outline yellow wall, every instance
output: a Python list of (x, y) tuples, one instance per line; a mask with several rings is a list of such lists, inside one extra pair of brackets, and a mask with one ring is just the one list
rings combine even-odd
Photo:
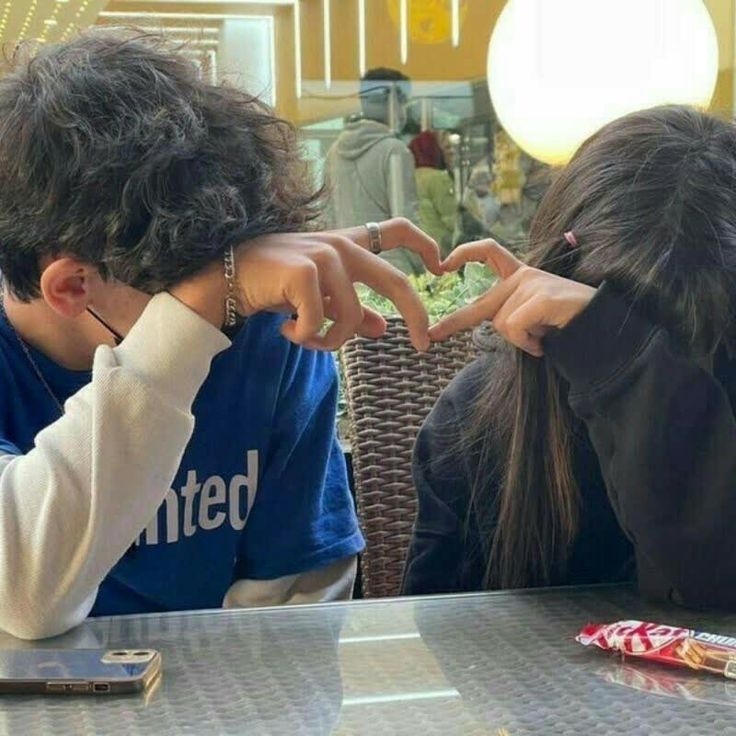
[[(453, 47), (450, 39), (434, 44), (410, 42), (408, 64), (401, 65), (399, 27), (390, 14), (390, 0), (368, 0), (366, 26), (367, 50), (366, 56), (368, 68), (382, 66), (400, 69), (415, 81), (465, 81), (485, 77), (486, 55), (491, 31), (506, 0), (466, 0), (466, 9), (461, 27), (461, 45), (457, 48)], [(332, 0), (332, 75), (335, 82), (356, 82), (359, 77), (357, 1), (353, 0)], [(304, 80), (321, 81), (324, 76), (322, 0), (302, 0), (302, 63)], [(297, 103), (293, 81), (284, 84), (286, 95), (281, 97), (284, 104), (282, 115), (295, 111), (299, 122), (306, 122), (342, 114), (354, 107), (354, 101), (335, 101), (304, 98)], [(287, 61), (293, 58), (293, 43), (282, 50), (278, 45), (278, 65), (285, 70), (294, 69)], [(284, 27), (291, 22), (291, 11), (283, 9)]]
[(704, 0), (705, 5), (709, 11), (718, 35), (720, 65), (722, 69), (734, 66), (734, 34), (736, 30), (736, 18), (734, 14), (734, 0)]
[[(408, 63), (403, 67), (400, 59), (399, 28), (389, 12), (390, 0), (373, 0), (366, 3), (368, 10), (366, 27), (368, 67), (385, 66), (401, 69), (414, 80), (464, 80), (477, 78), (485, 74), (486, 53), (491, 31), (504, 4), (504, 0), (467, 0), (467, 10), (461, 28), (461, 46), (454, 49), (449, 38), (444, 43), (430, 44), (410, 43)], [(354, 80), (359, 76), (358, 61), (358, 30), (357, 3), (353, 0), (332, 0), (332, 21), (333, 77), (337, 80)], [(304, 78), (321, 79), (324, 73), (322, 46), (322, 0), (302, 0), (303, 53)]]
[[(367, 0), (367, 67), (385, 66), (399, 69), (416, 81), (464, 81), (480, 79), (485, 76), (486, 54), (491, 31), (506, 0), (465, 0), (465, 14), (462, 22), (460, 47), (454, 49), (449, 38), (442, 43), (430, 44), (410, 43), (408, 63), (401, 65), (399, 28), (390, 11), (391, 4), (397, 5), (397, 0)], [(277, 11), (277, 63), (279, 79), (279, 112), (298, 123), (304, 123), (345, 114), (353, 109), (355, 101), (314, 98), (307, 95), (297, 102), (294, 81), (294, 55), (292, 10), (280, 7)], [(332, 77), (335, 82), (356, 82), (359, 76), (357, 2), (353, 0), (332, 0)], [(733, 61), (734, 57), (734, 0), (705, 0), (718, 31), (721, 66), (713, 106), (714, 111), (733, 111), (734, 95)], [(304, 80), (318, 82), (324, 78), (323, 25), (322, 0), (302, 0), (302, 63)]]
[(719, 71), (715, 92), (711, 105), (711, 110), (718, 115), (731, 116), (734, 114), (734, 70), (733, 68)]
[[(408, 64), (401, 65), (398, 19), (398, 0), (366, 0), (367, 67), (386, 66), (400, 69), (416, 81), (466, 81), (484, 78), (488, 43), (495, 22), (506, 0), (461, 0), (464, 10), (461, 27), (461, 45), (454, 49), (449, 38), (434, 44), (410, 42)], [(275, 16), (277, 109), (279, 114), (299, 124), (342, 115), (355, 109), (355, 101), (349, 99), (341, 101), (324, 97), (305, 95), (300, 101), (296, 98), (293, 9), (287, 6), (197, 2), (162, 4), (149, 0), (111, 0), (107, 9), (128, 11), (171, 10), (200, 13), (239, 13)], [(346, 94), (356, 93), (359, 74), (357, 0), (332, 0), (332, 75), (337, 85), (349, 83)], [(736, 0), (704, 0), (712, 16), (718, 33), (721, 62), (713, 109), (722, 112), (733, 112), (734, 94), (734, 7)], [(302, 63), (304, 80), (320, 83), (324, 76), (322, 0), (301, 0), (302, 16)], [(449, 8), (449, 0), (412, 0), (408, 7), (430, 7)]]
[(704, 0), (712, 18), (718, 36), (720, 67), (712, 108), (717, 113), (732, 115), (734, 111), (734, 46), (736, 42), (736, 0)]
[(292, 9), (279, 6), (274, 12), (275, 50), (277, 101), (276, 109), (279, 115), (295, 123), (301, 120), (297, 106), (294, 69), (295, 65), (295, 51)]

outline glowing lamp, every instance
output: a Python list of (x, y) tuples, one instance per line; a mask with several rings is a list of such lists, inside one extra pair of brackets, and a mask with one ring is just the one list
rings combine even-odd
[(509, 0), (499, 18), (491, 38), (488, 56), (488, 81), (492, 102), (501, 124), (521, 148), (536, 158), (553, 165), (564, 164), (587, 137), (612, 120), (630, 112), (662, 104), (688, 104), (706, 108), (712, 99), (718, 71), (718, 44), (712, 20), (701, 0)]

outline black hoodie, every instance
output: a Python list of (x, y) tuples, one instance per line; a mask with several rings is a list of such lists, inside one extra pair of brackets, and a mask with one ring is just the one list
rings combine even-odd
[[(736, 395), (736, 364), (722, 351), (717, 354), (712, 375), (674, 351), (666, 331), (647, 322), (608, 286), (603, 286), (587, 309), (565, 329), (545, 339), (546, 356), (570, 384), (569, 403), (587, 431), (574, 450), (574, 470), (581, 489), (581, 527), (566, 570), (552, 584), (582, 584), (637, 579), (643, 594), (696, 607), (706, 606), (736, 609), (736, 429), (733, 406)], [(419, 499), (418, 515), (405, 572), (404, 592), (410, 594), (482, 590), (489, 538), (478, 531), (478, 521), (469, 510), (469, 493), (478, 460), (469, 448), (457, 454), (458, 428), (478, 394), (478, 384), (492, 367), (492, 352), (465, 369), (443, 393), (421, 430), (415, 450), (414, 473)]]

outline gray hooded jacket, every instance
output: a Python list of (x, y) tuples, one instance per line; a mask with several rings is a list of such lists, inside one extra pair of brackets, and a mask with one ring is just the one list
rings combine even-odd
[[(342, 228), (404, 216), (416, 223), (417, 200), (413, 156), (407, 147), (393, 135), (388, 127), (376, 121), (361, 119), (347, 125), (327, 154), (326, 177), (331, 194), (330, 199), (331, 208), (330, 217), (332, 226)], [(420, 273), (424, 270), (420, 258), (401, 249), (384, 253), (383, 258), (407, 273)]]

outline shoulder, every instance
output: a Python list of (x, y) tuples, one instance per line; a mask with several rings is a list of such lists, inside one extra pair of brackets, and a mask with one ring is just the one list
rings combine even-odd
[(440, 419), (454, 422), (456, 435), (460, 425), (471, 417), (475, 410), (479, 397), (495, 374), (509, 358), (508, 352), (494, 336), (488, 336), (478, 329), (474, 336), (474, 341), (479, 350), (479, 356), (459, 372), (443, 391), (436, 403), (431, 415), (435, 420)]
[(0, 315), (0, 411), (5, 405), (5, 399), (12, 397), (12, 392), (18, 390), (18, 380), (26, 365), (17, 340), (6, 328), (6, 323), (2, 322), (2, 318)]
[(387, 134), (378, 144), (389, 150), (393, 150), (405, 152), (411, 155), (411, 152), (406, 144), (401, 139), (391, 134)]
[(450, 174), (445, 170), (433, 168), (427, 168), (427, 179), (435, 186), (452, 186), (452, 180)]
[[(431, 485), (445, 490), (441, 492), (455, 496), (468, 492), (468, 486), (478, 471), (485, 428), (473, 431), (480, 417), (479, 408), (490, 382), (497, 383), (495, 373), (500, 368), (504, 354), (489, 349), (461, 371), (442, 392), (421, 428), (416, 442), (414, 456), (414, 471)], [(493, 435), (492, 428), (488, 427), (488, 439)]]
[(36, 403), (28, 395), (26, 389), (28, 379), (26, 363), (12, 334), (4, 331), (4, 325), (0, 325), (0, 454), (20, 454), (19, 447), (29, 442), (32, 437), (31, 432), (35, 417)]
[[(451, 474), (457, 470), (460, 461), (471, 475), (478, 461), (478, 440), (483, 436), (483, 430), (473, 431), (479, 420), (482, 403), (493, 388), (504, 386), (504, 376), (508, 374), (513, 360), (513, 353), (499, 336), (481, 328), (474, 332), (474, 342), (478, 350), (478, 357), (459, 372), (441, 393), (423, 424), (418, 437), (414, 460), (429, 462), (438, 471), (441, 465), (447, 465), (447, 471)], [(493, 434), (493, 427), (487, 427), (488, 435)]]
[(407, 146), (398, 138), (391, 136), (387, 136), (376, 145), (376, 149), (381, 151), (384, 155), (388, 156), (397, 155), (414, 161), (413, 155)]
[(257, 372), (260, 379), (270, 383), (278, 382), (281, 394), (296, 389), (301, 393), (314, 399), (319, 399), (328, 391), (333, 390), (337, 382), (337, 373), (334, 358), (331, 353), (306, 349), (287, 340), (281, 333), (282, 326), (288, 319), (287, 315), (262, 312), (250, 318), (233, 341), (233, 347), (245, 369)]
[(420, 167), (415, 169), (415, 174), (418, 182), (422, 183), (429, 188), (436, 189), (445, 185), (452, 187), (452, 180), (447, 172), (429, 167)]

